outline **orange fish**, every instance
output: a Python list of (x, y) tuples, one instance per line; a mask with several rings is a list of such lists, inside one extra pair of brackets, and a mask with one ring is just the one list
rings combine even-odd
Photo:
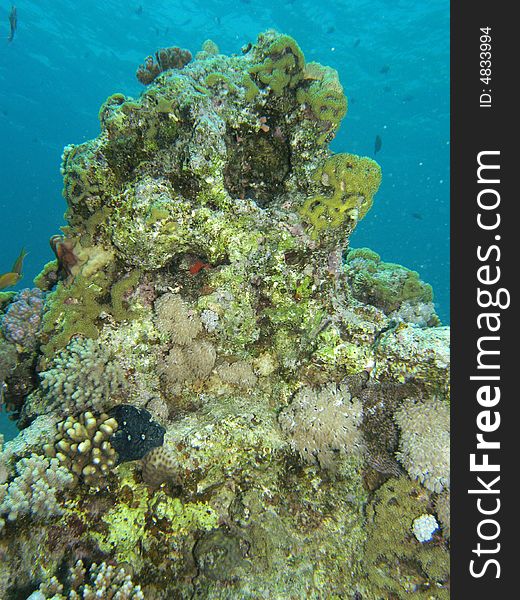
[(27, 253), (23, 247), (20, 254), (14, 263), (11, 271), (0, 275), (0, 290), (9, 287), (16, 285), (22, 277), (22, 273), (23, 263), (24, 259)]

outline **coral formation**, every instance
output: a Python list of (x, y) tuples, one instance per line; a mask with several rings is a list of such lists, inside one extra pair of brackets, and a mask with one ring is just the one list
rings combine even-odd
[(41, 319), (44, 303), (44, 297), (42, 291), (36, 287), (32, 289), (26, 289), (17, 294), (8, 307), (4, 315), (0, 319), (1, 329), (5, 339), (15, 344), (21, 349), (31, 350), (38, 342), (38, 334), (41, 324)]
[(116, 451), (110, 442), (111, 438), (118, 427), (117, 421), (104, 413), (96, 417), (92, 412), (84, 412), (77, 418), (71, 416), (57, 424), (57, 433), (54, 443), (44, 446), (44, 451), (48, 457), (57, 458), (61, 466), (67, 469), (73, 476), (76, 482), (80, 479), (88, 486), (96, 488), (105, 487), (108, 475), (116, 463), (117, 459)]
[(277, 95), (281, 95), (285, 88), (294, 88), (302, 80), (303, 76), (305, 61), (303, 53), (294, 39), (285, 35), (274, 36), (274, 39), (261, 51), (262, 61), (249, 67), (249, 73), (255, 76), (263, 85), (267, 86)]
[(431, 540), (434, 532), (438, 530), (438, 524), (434, 516), (429, 514), (422, 514), (413, 521), (413, 531), (414, 535), (418, 541), (422, 543), (427, 542)]
[(139, 66), (136, 75), (137, 79), (144, 85), (148, 85), (162, 72), (171, 69), (182, 69), (192, 58), (191, 51), (177, 47), (161, 48), (155, 53), (155, 57), (149, 56), (145, 59), (145, 63)]
[(60, 465), (57, 459), (51, 459), (32, 453), (28, 458), (21, 458), (15, 465), (16, 474), (12, 480), (1, 485), (3, 500), (0, 506), (0, 513), (9, 521), (13, 521), (22, 515), (31, 515), (31, 519), (48, 519), (62, 514), (63, 510), (56, 495), (73, 484), (73, 478), (69, 471)]
[[(65, 349), (55, 356), (49, 369), (40, 373), (41, 387), (45, 400), (43, 406), (47, 409), (58, 408), (62, 414), (75, 413), (88, 409), (100, 412), (108, 410), (115, 404), (125, 385), (125, 378), (121, 367), (100, 343), (90, 339), (78, 338), (71, 341)], [(37, 415), (36, 403), (30, 403)]]
[(142, 461), (142, 475), (145, 482), (151, 485), (158, 485), (169, 480), (175, 480), (178, 473), (182, 467), (176, 459), (175, 454), (171, 448), (163, 445), (149, 451), (144, 457)]
[(109, 600), (145, 600), (140, 587), (133, 584), (131, 577), (122, 567), (118, 568), (104, 562), (99, 565), (93, 563), (87, 571), (82, 561), (78, 560), (70, 569), (64, 586), (55, 576), (40, 584), (38, 590), (29, 596), (28, 600), (63, 600), (77, 598), (85, 600), (94, 600), (98, 598)]
[(427, 600), (431, 598), (445, 600), (449, 599), (449, 553), (445, 545), (419, 542), (411, 533), (413, 522), (427, 512), (430, 505), (429, 492), (416, 483), (405, 478), (391, 479), (380, 487), (371, 503), (367, 506), (367, 521), (368, 535), (365, 556), (368, 577), (372, 584), (374, 597), (395, 597), (402, 599), (411, 597)]
[(424, 401), (409, 399), (405, 400), (394, 416), (401, 431), (399, 449), (397, 457), (412, 478), (420, 481), (424, 486), (433, 491), (440, 492), (450, 486), (450, 416), (449, 405), (445, 402), (435, 398)]
[(356, 156), (348, 154), (337, 154), (328, 158), (315, 172), (314, 179), (326, 189), (332, 188), (332, 194), (311, 196), (306, 200), (301, 209), (301, 216), (313, 227), (313, 235), (317, 236), (321, 230), (343, 226), (346, 222), (350, 221), (354, 224), (365, 216), (372, 204), (373, 198), (379, 187), (381, 179), (381, 174), (379, 166), (369, 158)]
[(346, 257), (346, 271), (350, 287), (355, 298), (364, 303), (371, 304), (379, 308), (395, 320), (410, 322), (424, 326), (431, 326), (439, 323), (433, 308), (433, 292), (431, 286), (420, 280), (419, 274), (400, 265), (382, 262), (378, 254), (367, 248), (362, 248), (349, 251)]
[[(66, 224), (50, 243), (57, 259), (45, 265), (36, 280), (40, 291), (0, 295), (0, 388), (21, 432), (0, 451), (0, 598), (68, 598), (362, 598), (447, 597), (449, 516), (446, 500), (448, 489), (449, 328), (440, 326), (433, 310), (431, 289), (413, 271), (385, 263), (368, 248), (348, 252), (350, 234), (370, 208), (381, 179), (380, 167), (369, 158), (333, 152), (328, 148), (348, 107), (337, 71), (306, 59), (293, 38), (269, 29), (239, 54), (226, 56), (209, 40), (194, 57), (175, 47), (159, 51), (138, 70), (145, 87), (137, 99), (114, 93), (99, 109), (101, 132), (96, 139), (65, 147), (62, 159)], [(413, 520), (434, 513), (441, 526), (430, 541), (419, 542), (413, 535)]]
[(360, 428), (362, 417), (362, 405), (358, 398), (353, 398), (346, 384), (338, 384), (330, 383), (323, 387), (317, 389), (306, 386), (298, 391), (288, 408), (281, 412), (279, 416), (280, 425), (291, 437), (291, 443), (305, 461), (310, 462), (316, 461), (324, 468), (333, 468), (335, 453), (350, 454), (360, 454), (362, 443)]

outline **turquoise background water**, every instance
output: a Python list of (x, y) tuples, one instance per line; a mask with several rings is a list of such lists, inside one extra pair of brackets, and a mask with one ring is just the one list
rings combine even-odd
[(383, 182), (372, 209), (352, 236), (352, 246), (370, 246), (386, 261), (400, 263), (419, 272), (433, 286), (437, 310), (444, 324), (449, 322), (449, 2), (445, 0), (284, 0), (206, 0), (199, 2), (112, 0), (48, 0), (16, 2), (19, 24), (13, 41), (8, 44), (10, 2), (1, 1), (0, 15), (0, 273), (9, 270), (23, 244), (28, 250), (24, 278), (18, 287), (27, 287), (46, 261), (53, 259), (47, 240), (63, 223), (64, 201), (61, 196), (60, 156), (65, 145), (90, 139), (99, 133), (98, 110), (105, 98), (116, 91), (136, 97), (142, 89), (135, 77), (135, 70), (145, 57), (161, 47), (177, 45), (196, 52), (207, 37), (215, 40), (224, 54), (239, 53), (240, 48), (268, 27), (295, 36), (306, 57), (337, 69), (349, 100), (349, 111), (331, 148), (373, 157), (376, 134), (382, 138), (382, 147), (375, 157), (383, 169)]

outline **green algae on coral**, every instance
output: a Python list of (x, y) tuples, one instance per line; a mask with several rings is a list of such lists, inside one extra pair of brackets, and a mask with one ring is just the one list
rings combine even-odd
[(432, 302), (433, 296), (432, 287), (420, 280), (419, 274), (400, 265), (383, 262), (378, 254), (366, 248), (362, 248), (349, 251), (346, 258), (346, 269), (354, 297), (363, 302), (371, 304), (380, 308), (388, 314), (398, 309), (404, 302), (423, 303)]
[(422, 514), (432, 510), (430, 495), (424, 488), (405, 478), (389, 480), (377, 491), (374, 498), (367, 508), (367, 542), (365, 552), (368, 579), (372, 588), (380, 594), (394, 593), (400, 600), (411, 596), (427, 600), (433, 597), (440, 600), (449, 598), (449, 553), (445, 545), (438, 545), (433, 542), (422, 543), (416, 540), (412, 533), (413, 520)]
[(340, 83), (337, 71), (314, 62), (306, 64), (305, 71), (305, 80), (310, 82), (305, 85), (306, 82), (297, 89), (296, 98), (303, 105), (307, 106), (316, 120), (324, 123), (324, 131), (318, 136), (318, 141), (324, 142), (332, 131), (336, 130), (347, 112), (347, 99)]
[[(380, 167), (368, 158), (331, 153), (327, 146), (345, 115), (347, 102), (335, 69), (306, 61), (295, 39), (269, 30), (237, 55), (223, 56), (214, 43), (205, 43), (193, 62), (158, 74), (137, 99), (114, 93), (100, 109), (101, 134), (94, 140), (64, 149), (62, 168), (67, 205), (66, 252), (44, 269), (37, 282), (47, 291), (40, 347), (27, 360), (25, 388), (10, 376), (8, 394), (16, 384), (22, 431), (9, 450), (9, 462), (43, 450), (65, 410), (74, 421), (85, 408), (101, 413), (122, 402), (147, 409), (167, 430), (154, 467), (160, 476), (148, 478), (148, 460), (124, 463), (107, 473), (106, 487), (94, 495), (80, 479), (57, 495), (65, 528), (52, 515), (35, 530), (30, 515), (13, 525), (4, 502), (0, 501), (0, 554), (6, 557), (0, 595), (20, 596), (82, 560), (126, 564), (147, 598), (349, 598), (358, 593), (367, 598), (423, 592), (443, 598), (446, 575), (446, 541), (422, 545), (411, 534), (413, 518), (432, 511), (433, 494), (407, 478), (395, 461), (399, 433), (392, 416), (405, 397), (449, 399), (449, 330), (436, 325), (430, 289), (413, 271), (385, 263), (368, 248), (354, 251), (341, 263), (352, 230), (369, 209), (380, 182)], [(302, 431), (311, 430), (313, 441), (339, 451), (333, 460), (307, 464), (278, 419), (303, 390), (324, 386), (331, 390), (347, 386), (358, 401), (352, 448), (335, 444), (341, 433), (334, 419), (322, 426), (313, 411), (304, 411)], [(51, 372), (65, 346), (96, 353), (96, 362), (78, 354), (74, 372)], [(10, 471), (0, 493), (14, 481)]]
[(264, 59), (261, 63), (251, 66), (249, 70), (250, 74), (257, 77), (260, 82), (272, 89), (274, 94), (279, 95), (283, 92), (285, 88), (293, 88), (302, 80), (305, 61), (303, 53), (295, 40), (289, 36), (285, 35), (276, 35), (265, 51)]
[(322, 184), (325, 189), (332, 188), (332, 194), (312, 196), (306, 200), (301, 209), (301, 215), (311, 225), (315, 237), (321, 231), (328, 228), (337, 228), (350, 220), (354, 224), (365, 216), (372, 204), (373, 198), (379, 187), (381, 180), (381, 173), (379, 165), (369, 158), (356, 156), (348, 154), (338, 154), (330, 157), (315, 173), (314, 179)]

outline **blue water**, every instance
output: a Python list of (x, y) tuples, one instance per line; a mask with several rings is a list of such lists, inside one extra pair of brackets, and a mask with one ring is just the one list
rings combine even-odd
[(418, 2), (414, 0), (257, 0), (153, 1), (115, 0), (72, 2), (68, 0), (17, 1), (18, 26), (13, 43), (7, 43), (9, 2), (2, 2), (0, 9), (0, 71), (0, 273), (9, 269), (24, 244), (29, 251), (24, 278), (18, 287), (27, 287), (46, 261), (53, 259), (47, 240), (63, 223), (65, 204), (61, 196), (60, 158), (64, 145), (94, 138), (99, 131), (97, 112), (104, 99), (115, 91), (137, 96), (142, 88), (135, 78), (136, 67), (159, 47), (178, 45), (196, 52), (207, 38), (213, 39), (224, 53), (239, 53), (242, 45), (255, 40), (257, 33), (271, 27), (295, 37), (307, 58), (337, 68), (349, 99), (349, 112), (331, 148), (373, 157), (375, 135), (382, 137), (382, 147), (376, 158), (383, 168), (383, 182), (372, 209), (353, 236), (352, 246), (371, 246), (385, 261), (401, 263), (420, 272), (422, 278), (433, 285), (438, 313), (444, 323), (449, 322), (449, 1)]

